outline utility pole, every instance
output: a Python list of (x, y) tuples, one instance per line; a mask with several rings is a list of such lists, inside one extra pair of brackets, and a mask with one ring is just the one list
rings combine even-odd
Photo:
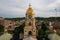
[(57, 9), (55, 7), (55, 17), (56, 15), (55, 20), (57, 23)]

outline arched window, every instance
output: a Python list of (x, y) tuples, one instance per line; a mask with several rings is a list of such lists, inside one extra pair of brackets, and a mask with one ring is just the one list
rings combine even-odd
[(27, 33), (30, 35), (32, 35), (32, 32), (30, 31)]
[(29, 24), (30, 27), (32, 25), (30, 21)]

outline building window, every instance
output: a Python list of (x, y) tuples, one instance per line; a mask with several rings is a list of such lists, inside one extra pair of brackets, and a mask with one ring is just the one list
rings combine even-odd
[(27, 32), (26, 30), (25, 32)]
[(29, 26), (31, 26), (31, 22), (29, 22)]
[(35, 33), (35, 30), (34, 31)]
[(30, 31), (27, 33), (30, 35), (32, 35), (32, 32)]

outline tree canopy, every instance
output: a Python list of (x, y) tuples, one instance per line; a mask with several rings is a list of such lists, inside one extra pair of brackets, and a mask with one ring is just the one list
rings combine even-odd
[(0, 32), (3, 32), (4, 30), (4, 26), (0, 24)]
[(24, 23), (18, 27), (15, 28), (14, 33), (23, 33), (25, 25), (25, 23)]

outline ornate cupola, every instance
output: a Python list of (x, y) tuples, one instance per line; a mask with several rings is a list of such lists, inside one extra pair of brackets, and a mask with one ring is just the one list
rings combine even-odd
[(34, 12), (31, 6), (31, 4), (29, 4), (29, 8), (27, 9), (26, 14), (34, 14)]

